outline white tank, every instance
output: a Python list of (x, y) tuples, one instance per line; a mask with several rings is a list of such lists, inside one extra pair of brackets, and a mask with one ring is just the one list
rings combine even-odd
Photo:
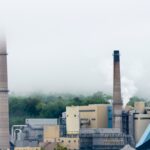
[(135, 110), (140, 113), (144, 113), (145, 109), (145, 103), (142, 101), (138, 101), (140, 102), (135, 102), (134, 105)]

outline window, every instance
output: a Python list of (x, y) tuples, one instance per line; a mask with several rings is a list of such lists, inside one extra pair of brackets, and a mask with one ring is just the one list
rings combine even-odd
[(146, 120), (150, 119), (149, 117), (147, 118), (142, 117), (142, 118), (139, 119), (142, 120)]
[(79, 112), (95, 112), (95, 110), (79, 110)]

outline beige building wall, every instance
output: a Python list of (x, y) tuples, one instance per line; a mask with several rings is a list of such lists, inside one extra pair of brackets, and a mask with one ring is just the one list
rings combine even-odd
[(57, 144), (56, 142), (41, 142), (43, 143), (39, 143), (39, 146), (43, 148), (45, 150), (54, 150), (56, 148)]
[(64, 137), (66, 138), (62, 137), (61, 138), (57, 138), (56, 141), (56, 142), (65, 147), (67, 147), (67, 149), (72, 150), (79, 150), (79, 138), (72, 138)]
[(41, 148), (39, 147), (15, 147), (15, 150), (41, 150)]
[(79, 116), (79, 107), (77, 106), (72, 106), (70, 107), (66, 107), (66, 126), (67, 134), (79, 134), (80, 125)]
[(145, 109), (145, 102), (141, 101), (137, 102), (135, 102), (134, 105), (135, 110), (140, 113), (144, 113)]
[(81, 106), (79, 107), (80, 119), (80, 127), (87, 128), (96, 128), (97, 126), (97, 106), (95, 105), (96, 106), (92, 105), (88, 105), (90, 106)]
[(94, 104), (96, 105), (80, 106), (75, 106), (67, 107), (66, 110), (66, 118), (67, 134), (79, 134), (80, 127), (81, 128), (107, 128), (108, 126), (108, 113), (107, 108), (111, 105), (105, 104)]
[(135, 135), (135, 139), (136, 143), (139, 141), (145, 130), (150, 123), (150, 114), (136, 114), (134, 118), (134, 127), (135, 133), (134, 131)]
[(59, 125), (50, 125), (48, 126), (44, 126), (44, 132), (43, 130), (44, 134), (43, 132), (44, 139), (44, 142), (55, 142), (55, 139), (60, 137), (60, 129)]
[(99, 104), (95, 105), (81, 106), (79, 107), (80, 117), (80, 124), (82, 120), (87, 119), (88, 119), (90, 123), (87, 127), (88, 128), (107, 128), (108, 126), (108, 114), (107, 109), (109, 105), (103, 104), (101, 104), (97, 105)]
[(97, 128), (108, 128), (108, 109), (107, 111), (108, 107), (109, 106), (111, 105), (102, 104), (100, 105), (98, 105), (97, 110)]

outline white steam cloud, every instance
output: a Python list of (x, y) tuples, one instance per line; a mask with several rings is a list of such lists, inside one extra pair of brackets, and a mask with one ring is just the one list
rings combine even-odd
[(122, 85), (122, 92), (123, 104), (125, 108), (126, 105), (129, 101), (131, 97), (135, 95), (137, 91), (137, 87), (135, 85), (134, 81), (129, 79), (126, 77), (122, 77), (122, 81), (121, 79)]

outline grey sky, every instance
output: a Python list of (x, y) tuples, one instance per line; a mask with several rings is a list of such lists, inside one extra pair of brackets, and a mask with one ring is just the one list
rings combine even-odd
[(8, 51), (9, 55), (8, 59), (9, 75), (9, 85), (10, 91), (18, 92), (47, 91), (56, 92), (91, 93), (100, 90), (112, 93), (112, 53), (114, 49), (120, 49), (121, 55), (122, 87), (123, 95), (127, 97), (136, 94), (143, 96), (149, 97), (150, 81), (150, 65), (149, 61), (150, 55), (150, 0), (123, 0), (125, 1), (117, 0), (0, 0), (0, 11), (1, 25), (7, 34)]

